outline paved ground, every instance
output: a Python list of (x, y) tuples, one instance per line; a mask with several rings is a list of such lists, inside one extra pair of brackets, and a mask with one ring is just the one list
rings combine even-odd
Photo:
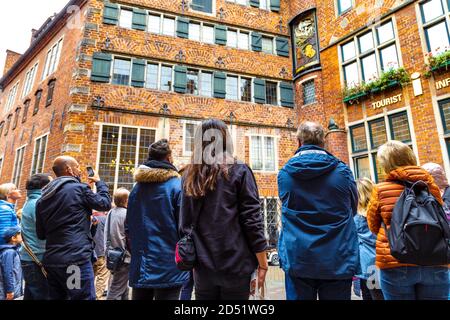
[[(279, 267), (275, 267), (271, 266), (273, 267), (269, 267), (269, 271), (266, 278), (267, 292), (267, 298), (271, 300), (286, 300), (285, 287), (285, 283), (284, 272)], [(354, 295), (352, 289), (352, 300), (361, 300), (361, 298)]]

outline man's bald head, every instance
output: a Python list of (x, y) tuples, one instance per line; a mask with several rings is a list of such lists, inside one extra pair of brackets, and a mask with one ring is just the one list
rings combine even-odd
[(56, 176), (56, 177), (67, 176), (77, 176), (79, 169), (79, 165), (77, 161), (77, 160), (72, 157), (66, 156), (60, 156), (62, 157), (57, 157), (54, 161), (53, 166), (52, 168)]
[(118, 188), (120, 189), (117, 189), (113, 196), (114, 200), (114, 204), (118, 207), (127, 208), (128, 202), (129, 197), (130, 193), (127, 189), (122, 188)]
[(308, 121), (301, 124), (298, 130), (297, 135), (300, 145), (315, 145), (320, 147), (324, 147), (325, 143), (325, 132), (323, 126), (317, 123)]

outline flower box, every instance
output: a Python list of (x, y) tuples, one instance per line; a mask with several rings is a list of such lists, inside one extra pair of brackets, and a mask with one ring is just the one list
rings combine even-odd
[(447, 60), (442, 63), (431, 68), (432, 73), (433, 72), (438, 71), (444, 69), (449, 69), (450, 64), (450, 60)]

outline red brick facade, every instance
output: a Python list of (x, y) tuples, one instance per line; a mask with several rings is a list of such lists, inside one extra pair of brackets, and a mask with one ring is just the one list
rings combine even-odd
[[(444, 131), (439, 110), (439, 101), (450, 97), (450, 87), (446, 86), (438, 90), (436, 84), (450, 77), (449, 72), (435, 73), (429, 78), (424, 77), (426, 44), (418, 1), (383, 1), (381, 8), (372, 8), (373, 1), (357, 1), (352, 9), (340, 16), (337, 12), (337, 1), (319, 0), (297, 1), (281, 0), (279, 12), (235, 4), (225, 0), (215, 0), (214, 14), (209, 15), (182, 6), (182, 0), (132, 0), (110, 1), (123, 6), (178, 17), (182, 16), (207, 24), (219, 24), (252, 32), (259, 32), (272, 37), (290, 37), (288, 21), (305, 11), (315, 7), (317, 15), (317, 28), (320, 46), (320, 69), (304, 74), (295, 80), (295, 108), (222, 99), (91, 81), (94, 54), (100, 52), (129, 59), (142, 59), (160, 63), (229, 73), (252, 78), (261, 78), (276, 82), (290, 82), (293, 78), (292, 58), (215, 44), (201, 43), (193, 40), (130, 29), (104, 23), (105, 2), (100, 0), (74, 0), (70, 2), (81, 7), (81, 12), (66, 10), (56, 17), (46, 30), (41, 31), (29, 49), (0, 81), (3, 87), (0, 96), (0, 122), (7, 126), (8, 116), (14, 119), (16, 108), (21, 108), (17, 128), (1, 132), (0, 145), (0, 158), (3, 164), (0, 168), (0, 183), (12, 181), (16, 151), (21, 145), (25, 147), (20, 183), (21, 189), (31, 172), (36, 138), (49, 133), (43, 171), (50, 172), (52, 159), (61, 154), (73, 155), (80, 160), (82, 166), (91, 165), (100, 168), (102, 129), (109, 125), (154, 130), (155, 138), (168, 137), (173, 145), (175, 164), (180, 167), (190, 160), (184, 149), (185, 123), (211, 118), (220, 118), (230, 125), (236, 146), (237, 157), (251, 164), (251, 137), (255, 135), (274, 138), (276, 168), (270, 172), (255, 171), (262, 197), (277, 197), (276, 173), (292, 155), (297, 146), (295, 128), (302, 120), (317, 120), (327, 127), (332, 118), (338, 126), (327, 134), (327, 148), (356, 170), (354, 159), (372, 155), (377, 150), (355, 153), (352, 149), (350, 129), (362, 123), (368, 131), (368, 123), (384, 115), (387, 124), (398, 111), (405, 111), (409, 122), (411, 145), (422, 163), (430, 161), (441, 163), (450, 171)], [(423, 94), (415, 96), (412, 85), (376, 93), (363, 100), (351, 104), (343, 102), (344, 75), (341, 60), (341, 45), (389, 19), (393, 21), (400, 65), (410, 74), (419, 72)], [(63, 39), (59, 62), (55, 72), (47, 77), (43, 76), (47, 53), (61, 38)], [(38, 67), (33, 87), (28, 95), (22, 97), (26, 74), (37, 61)], [(314, 80), (316, 102), (305, 105), (303, 95), (303, 84), (308, 80)], [(402, 101), (383, 108), (372, 109), (373, 103), (402, 93)], [(45, 107), (49, 80), (57, 81), (51, 105)], [(9, 93), (18, 80), (19, 88), (13, 105), (7, 108)], [(42, 97), (38, 112), (33, 116), (37, 90), (42, 90)], [(27, 99), (31, 99), (27, 118), (22, 122), (24, 105)], [(371, 177), (375, 178), (373, 158), (369, 160)], [(121, 186), (121, 176), (113, 185)], [(118, 171), (117, 167), (112, 164), (111, 171)], [(375, 24), (368, 24), (374, 18)]]

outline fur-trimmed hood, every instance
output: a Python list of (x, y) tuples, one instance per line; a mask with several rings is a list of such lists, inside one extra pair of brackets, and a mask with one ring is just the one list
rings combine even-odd
[(167, 181), (173, 178), (181, 178), (180, 174), (174, 170), (167, 169), (151, 168), (142, 164), (134, 173), (134, 180), (139, 183), (162, 183)]

